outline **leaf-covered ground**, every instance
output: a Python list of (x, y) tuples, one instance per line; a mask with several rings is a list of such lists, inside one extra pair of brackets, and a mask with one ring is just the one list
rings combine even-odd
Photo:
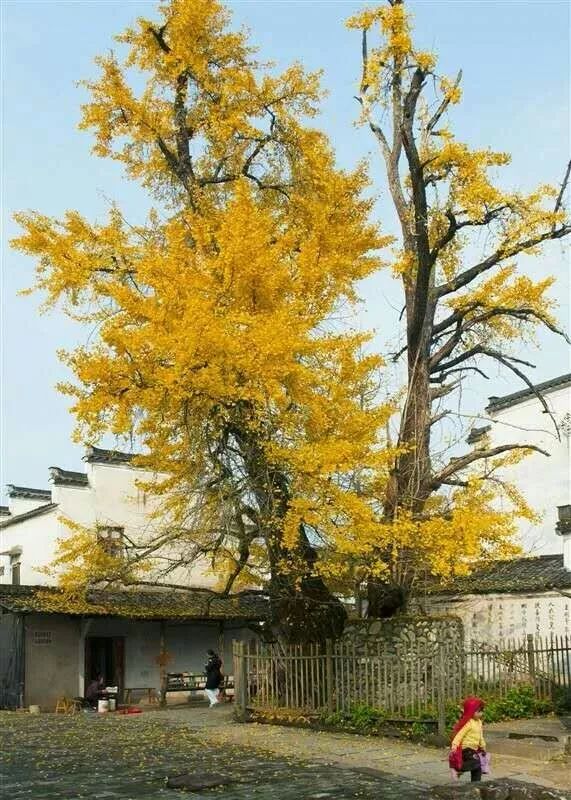
[[(419, 785), (390, 776), (384, 777), (307, 761), (311, 753), (300, 753), (298, 757), (277, 757), (254, 750), (244, 745), (213, 743), (208, 734), (208, 727), (192, 727), (187, 715), (164, 716), (151, 713), (131, 716), (84, 714), (69, 716), (48, 714), (40, 716), (3, 712), (0, 716), (2, 742), (0, 782), (3, 797), (18, 800), (22, 798), (72, 800), (83, 798), (149, 800), (157, 798), (167, 800), (184, 797), (203, 798), (223, 797), (227, 800), (322, 800), (329, 798), (377, 798), (385, 800), (419, 800), (426, 796), (426, 790)], [(216, 772), (236, 781), (228, 786), (188, 795), (164, 787), (166, 777), (187, 772), (200, 773)]]

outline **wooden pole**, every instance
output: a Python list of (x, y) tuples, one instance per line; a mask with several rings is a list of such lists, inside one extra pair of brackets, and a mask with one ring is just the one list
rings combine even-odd
[(444, 736), (446, 732), (445, 707), (445, 674), (444, 651), (441, 644), (438, 649), (438, 703), (438, 733), (440, 736)]
[(533, 634), (527, 634), (527, 654), (528, 670), (531, 680), (535, 682), (536, 671), (535, 664), (534, 641)]
[(247, 716), (248, 690), (248, 663), (245, 650), (245, 643), (242, 641), (235, 641), (233, 646), (234, 660), (235, 700), (235, 716), (238, 721), (246, 722)]
[(335, 698), (333, 674), (333, 646), (332, 642), (329, 638), (326, 642), (326, 674), (327, 696), (327, 707), (330, 713), (333, 713), (335, 709)]
[(167, 700), (166, 696), (167, 682), (167, 663), (166, 640), (166, 625), (165, 620), (160, 620), (160, 646), (159, 663), (160, 685), (160, 703), (161, 707), (166, 707)]

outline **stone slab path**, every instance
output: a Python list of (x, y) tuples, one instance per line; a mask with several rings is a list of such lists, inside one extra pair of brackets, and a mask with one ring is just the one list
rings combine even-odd
[[(238, 800), (340, 800), (351, 798), (373, 798), (381, 800), (421, 800), (428, 797), (430, 785), (448, 782), (449, 776), (444, 752), (395, 741), (255, 724), (241, 725), (233, 722), (231, 705), (210, 710), (194, 705), (128, 716), (87, 714), (68, 716), (48, 714), (35, 716), (0, 711), (0, 796), (16, 800), (31, 798), (38, 800), (178, 800), (182, 798)], [(518, 779), (563, 788), (568, 785), (569, 765), (539, 765), (519, 759), (498, 759), (494, 777), (509, 775)], [(187, 795), (165, 787), (166, 778), (187, 772), (197, 775), (216, 773), (232, 780), (227, 785)], [(571, 792), (560, 795), (571, 799)]]
[[(222, 744), (236, 744), (245, 743), (268, 752), (288, 757), (300, 756), (350, 769), (372, 769), (429, 785), (445, 784), (450, 780), (447, 751), (385, 738), (366, 737), (340, 733), (321, 732), (288, 727), (253, 723), (242, 725), (232, 723), (230, 707), (226, 706), (211, 711), (196, 707), (173, 708), (171, 713), (193, 719), (204, 718), (210, 740)], [(564, 790), (571, 790), (571, 758), (547, 762), (492, 754), (493, 774), (494, 778), (510, 778)], [(541, 727), (550, 730), (560, 727), (559, 723), (554, 719)], [(519, 730), (518, 722), (511, 724), (510, 729)], [(529, 729), (529, 724), (521, 724), (523, 729)]]
[[(217, 742), (209, 735), (217, 730), (222, 718), (207, 717), (199, 710), (198, 714), (152, 713), (131, 716), (84, 714), (67, 716), (0, 713), (1, 744), (0, 757), (0, 797), (12, 800), (85, 800), (180, 800), (184, 798), (238, 800), (343, 800), (351, 798), (381, 798), (385, 800), (422, 800), (426, 795), (426, 787), (418, 783), (380, 774), (335, 767), (325, 762), (308, 760), (301, 751), (294, 757), (279, 756), (250, 746), (246, 743)], [(207, 778), (214, 772), (232, 781), (216, 788), (185, 794), (166, 787), (166, 777), (188, 772)]]

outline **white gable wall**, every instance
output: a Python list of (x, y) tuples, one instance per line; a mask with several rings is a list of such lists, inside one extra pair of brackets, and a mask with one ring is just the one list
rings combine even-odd
[(19, 515), (27, 512), (46, 504), (50, 502), (49, 497), (44, 499), (17, 497), (9, 497), (9, 509), (12, 516)]
[(532, 508), (544, 516), (538, 526), (527, 522), (520, 523), (519, 534), (521, 543), (525, 551), (535, 555), (563, 552), (562, 539), (554, 533), (557, 520), (557, 506), (571, 504), (571, 440), (568, 416), (571, 412), (571, 386), (567, 385), (545, 394), (545, 399), (561, 430), (561, 440), (558, 440), (553, 422), (536, 397), (529, 398), (524, 401), (490, 413), (491, 429), (489, 433), (492, 447), (509, 443), (532, 444), (548, 452), (549, 457), (534, 452), (518, 464), (502, 469), (502, 478), (516, 485)]
[[(22, 552), (20, 559), (20, 581), (22, 585), (49, 584), (55, 583), (52, 579), (38, 571), (38, 567), (49, 564), (55, 557), (57, 539), (62, 535), (61, 526), (57, 517), (57, 508), (49, 512), (26, 520), (18, 524), (11, 525), (4, 529), (0, 529), (0, 551), (4, 552), (19, 548)], [(0, 584), (11, 584), (10, 557), (3, 554), (0, 558), (0, 566), (4, 567), (4, 574), (0, 576)]]
[[(138, 480), (150, 480), (150, 474), (123, 464), (87, 463), (87, 472), (89, 485), (85, 487), (64, 485), (53, 485), (52, 490), (52, 501), (58, 505), (53, 511), (23, 520), (0, 530), (0, 553), (18, 547), (22, 549), (21, 564), (21, 584), (35, 584), (52, 585), (58, 582), (56, 578), (45, 575), (39, 570), (52, 562), (56, 554), (58, 540), (69, 537), (72, 533), (62, 520), (69, 519), (83, 526), (94, 529), (98, 526), (123, 527), (127, 537), (134, 541), (144, 541), (157, 533), (157, 523), (152, 522), (149, 517), (156, 499), (145, 495), (136, 485)], [(197, 586), (213, 586), (215, 578), (208, 573), (208, 564), (204, 561), (194, 563), (192, 568), (176, 569), (160, 582)], [(0, 566), (4, 566), (4, 575), (0, 576), (0, 583), (11, 583), (9, 556), (0, 556)], [(152, 573), (147, 576), (148, 581), (156, 579)]]

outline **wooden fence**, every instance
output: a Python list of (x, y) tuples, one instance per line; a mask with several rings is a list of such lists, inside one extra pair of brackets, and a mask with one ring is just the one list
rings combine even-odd
[(484, 643), (472, 642), (465, 654), (465, 681), (467, 689), (474, 692), (491, 692), (500, 696), (505, 696), (509, 690), (523, 684), (533, 686), (536, 697), (548, 700), (558, 688), (571, 689), (571, 636), (562, 636), (536, 637), (529, 635), (522, 640), (510, 639), (499, 645), (489, 645)]
[(571, 637), (553, 637), (546, 639), (528, 637), (520, 642), (512, 641), (496, 647), (472, 642), (468, 650), (437, 643), (391, 654), (378, 647), (358, 648), (342, 641), (325, 645), (282, 646), (257, 642), (234, 642), (234, 672), (236, 683), (236, 701), (239, 709), (294, 709), (309, 713), (330, 713), (349, 710), (360, 705), (383, 710), (389, 718), (403, 720), (420, 719), (430, 715), (444, 728), (444, 708), (448, 701), (459, 701), (466, 693), (487, 692), (504, 696), (512, 687), (531, 685), (539, 698), (549, 697), (557, 687), (571, 688)]

